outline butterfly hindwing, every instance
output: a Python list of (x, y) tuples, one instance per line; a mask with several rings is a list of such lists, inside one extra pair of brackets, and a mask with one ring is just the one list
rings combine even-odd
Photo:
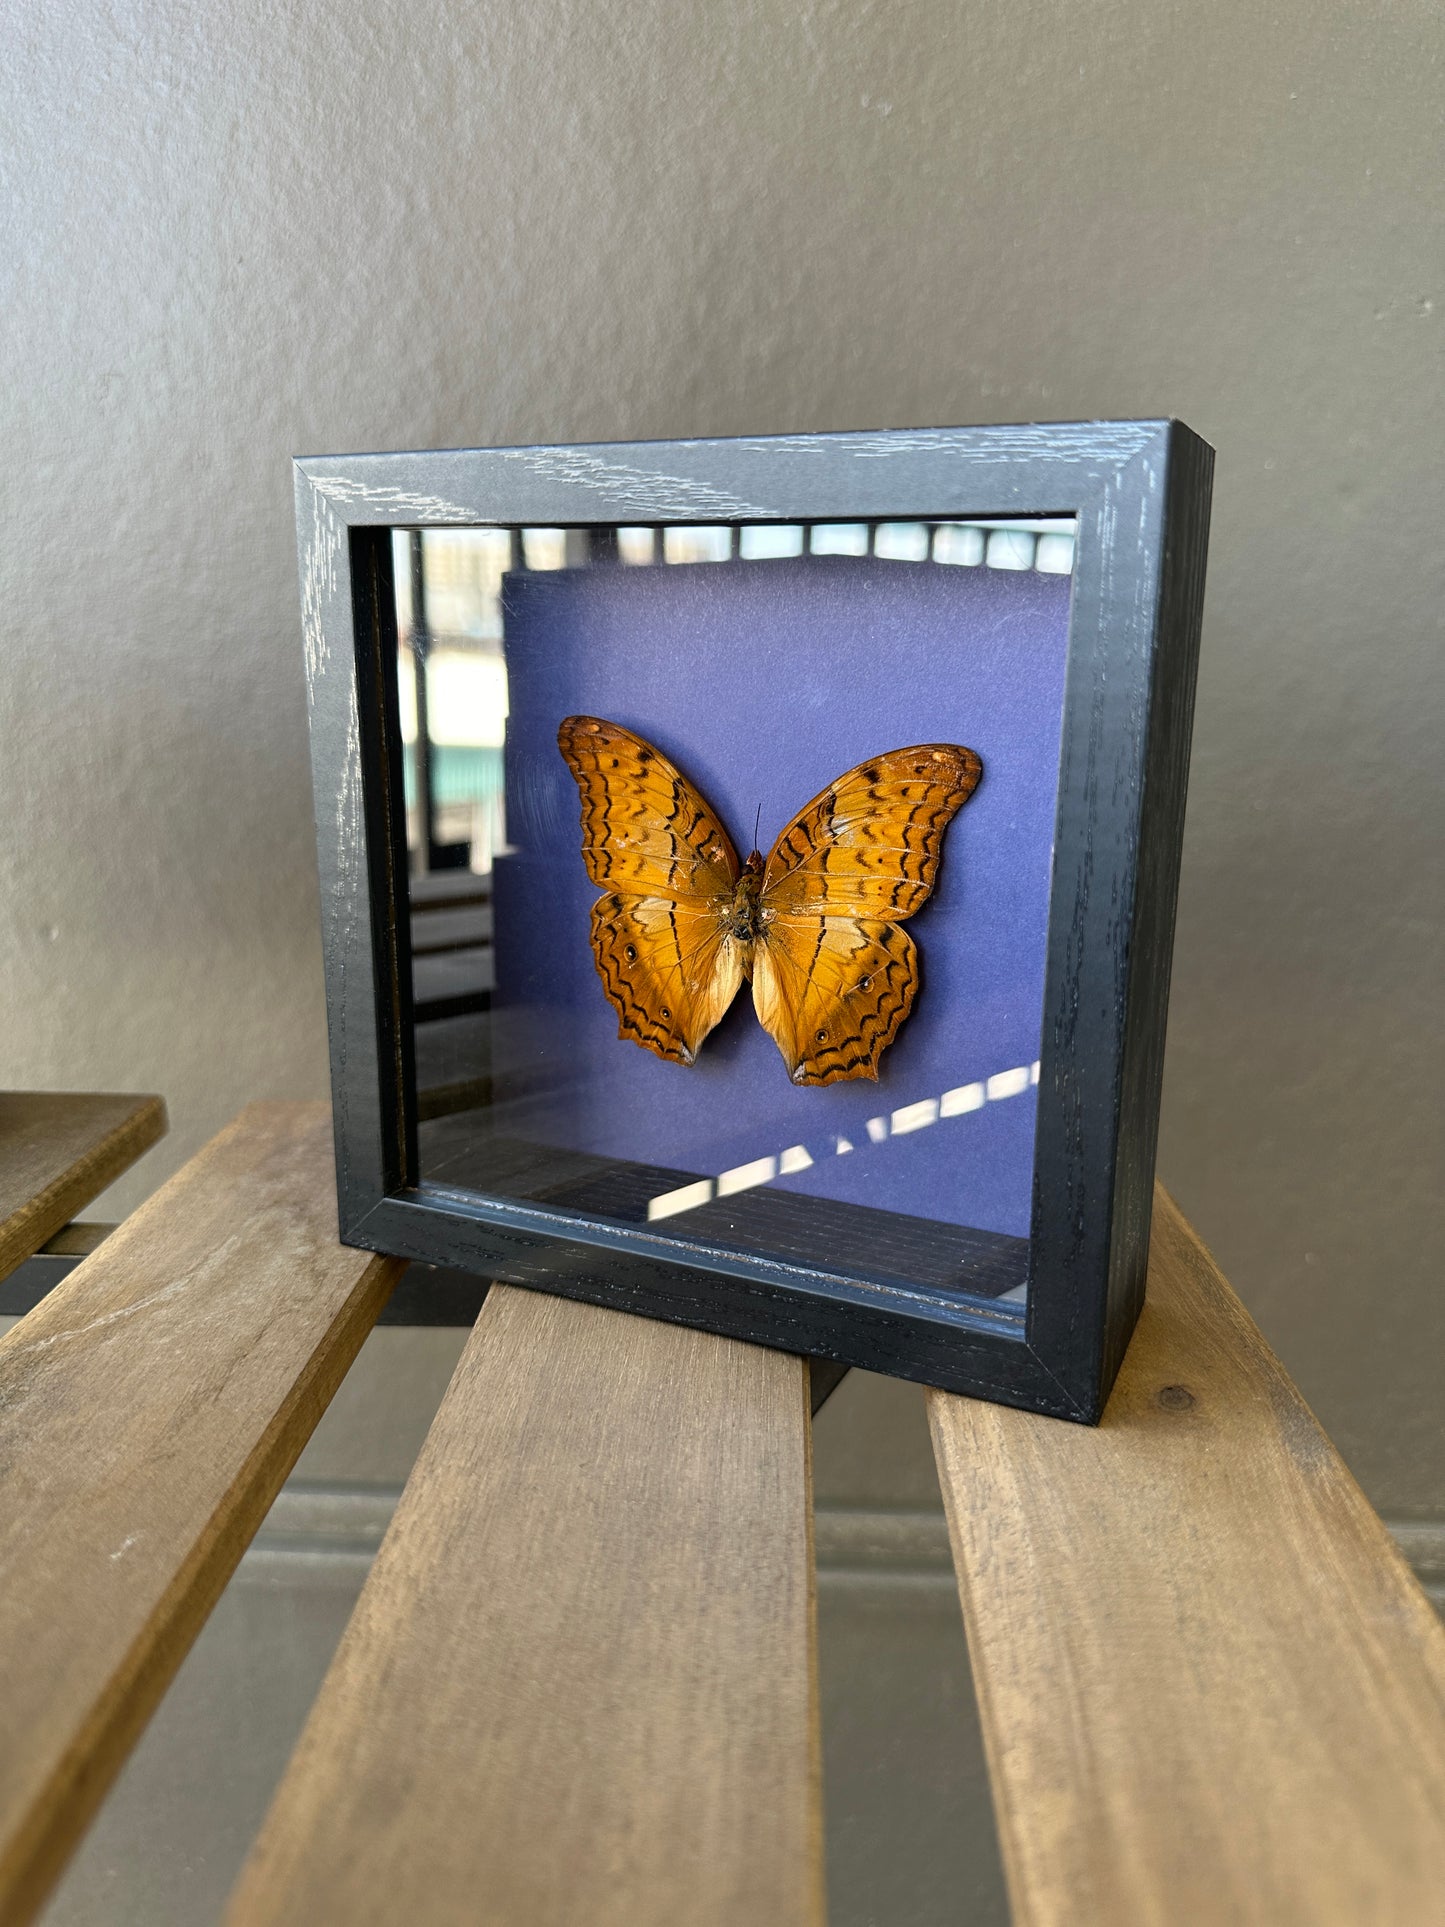
[(919, 981), (916, 945), (899, 923), (869, 918), (776, 917), (754, 949), (753, 994), (758, 1018), (779, 1047), (792, 1082), (802, 1085), (824, 1085), (851, 1079), (877, 1077), (878, 1060), (912, 1009)]
[(764, 870), (760, 930), (754, 964), (754, 999), (759, 1019), (775, 1040), (794, 1083), (819, 1085), (878, 1075), (878, 1061), (912, 1008), (919, 980), (916, 946), (899, 926), (927, 900), (936, 880), (944, 832), (981, 777), (982, 763), (973, 751), (957, 745), (931, 744), (885, 753), (850, 770), (802, 809), (778, 836)]
[(729, 1007), (744, 977), (739, 951), (712, 907), (694, 900), (675, 901), (612, 892), (598, 899), (591, 913), (592, 946), (599, 977), (619, 1019), (619, 1034), (672, 1061), (691, 1064), (701, 1043)]
[(572, 716), (559, 728), (558, 745), (578, 785), (582, 803), (583, 854), (589, 876), (607, 892), (592, 906), (592, 948), (599, 977), (619, 1019), (619, 1034), (672, 1061), (691, 1063), (701, 1042), (729, 1006), (745, 974), (738, 947), (727, 933), (726, 914), (740, 869), (731, 841), (700, 793), (658, 749), (619, 725), (590, 716)]

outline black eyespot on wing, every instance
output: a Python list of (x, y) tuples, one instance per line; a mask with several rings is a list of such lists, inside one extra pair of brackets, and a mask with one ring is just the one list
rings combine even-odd
[(625, 955), (629, 963), (636, 961), (638, 953), (635, 946), (629, 943), (625, 947)]
[(820, 1042), (826, 1042), (828, 1033), (824, 1030), (818, 1030), (816, 1033), (816, 1041)]

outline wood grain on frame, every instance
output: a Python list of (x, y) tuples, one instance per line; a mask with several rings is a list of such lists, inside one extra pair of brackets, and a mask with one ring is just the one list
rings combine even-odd
[(166, 1132), (165, 1102), (158, 1096), (74, 1093), (0, 1092), (0, 1279), (35, 1252), (77, 1212), (97, 1196)]
[(0, 1464), (6, 1468), (0, 1540), (0, 1913), (7, 1926), (31, 1918), (185, 1653), (387, 1297), (402, 1265), (337, 1243), (330, 1119), (325, 1105), (261, 1105), (246, 1111), (0, 1340)]
[(278, 1922), (488, 1922), (493, 1927), (584, 1921), (591, 1927), (788, 1927), (822, 1920), (806, 1364), (793, 1356), (585, 1304), (494, 1285), (230, 1907), (232, 1927)]
[(1284, 1371), (1170, 1199), (1158, 1191), (1146, 1308), (1100, 1427), (1090, 1432), (945, 1393), (928, 1394), (935, 1446), (948, 1512), (1015, 1921), (1037, 1927), (1121, 1922), (1318, 1927), (1439, 1919), (1445, 1887), (1445, 1631), (1377, 1518)]

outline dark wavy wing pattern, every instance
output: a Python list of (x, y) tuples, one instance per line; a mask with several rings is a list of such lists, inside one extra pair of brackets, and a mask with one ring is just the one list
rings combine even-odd
[[(936, 878), (944, 831), (982, 777), (981, 759), (961, 745), (924, 745), (881, 755), (848, 772), (796, 816), (775, 842), (763, 876), (761, 926), (752, 959), (755, 1005), (796, 1083), (818, 1085), (854, 1078), (877, 1079), (879, 1059), (911, 1010), (918, 986), (917, 952), (899, 925), (926, 901)], [(619, 1018), (619, 1034), (665, 1058), (687, 1064), (730, 1004), (744, 976), (744, 955), (726, 929), (728, 906), (740, 872), (736, 851), (701, 795), (660, 751), (620, 725), (586, 715), (563, 721), (557, 740), (582, 796), (583, 855), (590, 878), (608, 892), (592, 908), (592, 946), (603, 987)]]
[(821, 1085), (857, 1078), (877, 1079), (878, 1061), (911, 1010), (919, 983), (916, 945), (896, 921), (871, 918), (777, 917), (764, 929), (753, 956), (753, 995), (758, 1018), (777, 1043), (794, 1084)]
[(620, 725), (591, 716), (569, 716), (558, 731), (558, 745), (578, 785), (582, 803), (583, 856), (591, 880), (603, 888), (672, 898), (729, 896), (739, 875), (739, 861), (724, 828), (696, 789), (659, 750)]
[(854, 915), (900, 921), (917, 912), (934, 887), (945, 829), (979, 783), (983, 765), (974, 751), (958, 745), (930, 744), (889, 752), (856, 766), (807, 805), (778, 836), (765, 866), (762, 909), (780, 914)]
[(603, 987), (619, 1018), (619, 1037), (629, 1038), (665, 1059), (691, 1064), (701, 1043), (730, 1005), (744, 977), (736, 943), (726, 935), (723, 918), (713, 906), (612, 892), (598, 899), (592, 910), (591, 928), (594, 956)]

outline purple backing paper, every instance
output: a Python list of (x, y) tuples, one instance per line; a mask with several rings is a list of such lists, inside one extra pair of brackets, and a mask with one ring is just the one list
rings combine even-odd
[[(712, 1176), (801, 1145), (812, 1163), (774, 1181), (784, 1189), (1022, 1237), (1029, 1232), (1036, 1094), (1033, 1087), (915, 1129), (894, 1130), (893, 1114), (1038, 1058), (1070, 591), (1068, 577), (868, 558), (810, 557), (791, 560), (595, 568), (509, 575), (503, 593), (511, 707), (505, 761), (508, 834), (515, 853), (498, 859), (494, 876), (496, 985), (493, 1069), (526, 1094), (491, 1108), (491, 1126), (558, 1147)], [(690, 1068), (668, 1063), (619, 1037), (591, 957), (588, 911), (598, 894), (581, 861), (578, 792), (555, 744), (560, 719), (577, 711), (614, 719), (657, 744), (703, 792), (745, 857), (758, 808), (762, 850), (802, 805), (851, 766), (884, 751), (937, 740), (970, 745), (985, 764), (981, 785), (947, 830), (938, 887), (908, 925), (922, 953), (922, 983), (913, 1012), (880, 1062), (880, 1080), (796, 1088), (754, 1014), (748, 985)]]

